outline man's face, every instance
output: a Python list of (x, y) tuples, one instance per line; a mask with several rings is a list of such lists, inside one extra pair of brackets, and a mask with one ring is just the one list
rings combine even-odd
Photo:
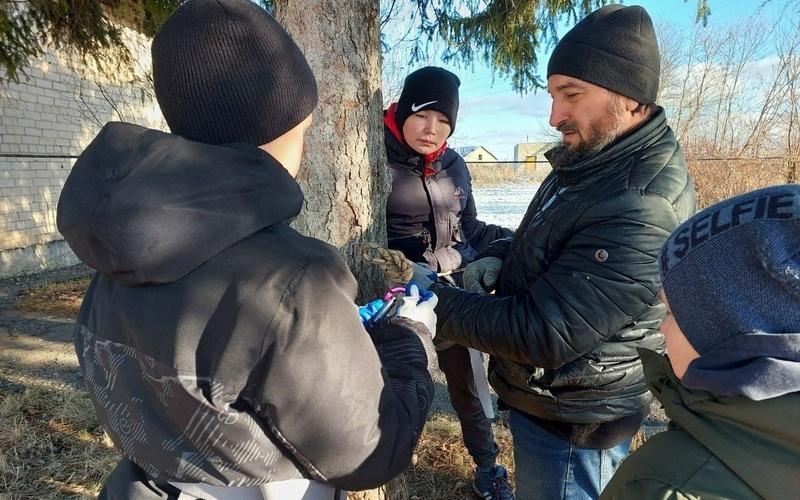
[(439, 150), (449, 136), (451, 130), (451, 126), (449, 121), (445, 115), (439, 111), (423, 109), (409, 116), (404, 123), (402, 129), (402, 133), (405, 140), (408, 145), (419, 154), (424, 155), (432, 153)]
[(625, 98), (603, 88), (575, 78), (556, 74), (548, 78), (548, 92), (553, 99), (549, 124), (562, 134), (562, 142), (557, 149), (559, 164), (568, 164), (600, 152), (603, 148), (615, 140), (619, 135), (630, 127)]

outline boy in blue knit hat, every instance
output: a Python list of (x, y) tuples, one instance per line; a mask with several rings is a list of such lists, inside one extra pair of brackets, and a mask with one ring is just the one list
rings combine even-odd
[(800, 185), (781, 185), (755, 191), (718, 203), (700, 212), (677, 228), (662, 248), (663, 301), (669, 311), (661, 327), (667, 346), (667, 358), (652, 352), (641, 352), (650, 390), (660, 400), (672, 422), (669, 431), (656, 435), (625, 461), (600, 498), (604, 499), (680, 498), (781, 499), (795, 496), (800, 489), (800, 433), (796, 432), (800, 416)]

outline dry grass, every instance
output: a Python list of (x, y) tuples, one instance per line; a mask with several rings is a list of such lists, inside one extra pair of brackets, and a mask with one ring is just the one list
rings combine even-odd
[(471, 177), (473, 187), (489, 187), (528, 183), (541, 183), (551, 170), (550, 166), (545, 164), (528, 163), (524, 164), (502, 163), (473, 163), (467, 164)]
[(697, 207), (701, 209), (724, 199), (759, 188), (777, 184), (785, 184), (790, 175), (789, 166), (786, 160), (725, 160), (697, 161), (689, 159), (687, 163), (697, 192)]
[(77, 316), (85, 292), (91, 280), (90, 276), (61, 282), (43, 285), (22, 292), (20, 299), (15, 308), (21, 311), (39, 313), (57, 317), (72, 318)]
[[(697, 192), (697, 201), (698, 209), (704, 208), (718, 201), (752, 190), (772, 185), (788, 183), (790, 179), (797, 177), (797, 173), (786, 159), (755, 160), (747, 159), (735, 160), (698, 160), (688, 159), (687, 164)], [(541, 182), (550, 170), (549, 166), (540, 164), (530, 165), (468, 163), (468, 167), (472, 178), (473, 187), (488, 187), (529, 182)], [(795, 160), (794, 169), (798, 168)]]
[(0, 491), (0, 498), (19, 499), (94, 498), (106, 476), (117, 462), (118, 456), (96, 420), (93, 407), (86, 393), (66, 385), (41, 378), (0, 357), (0, 373), (4, 380), (17, 387), (25, 387), (20, 393), (14, 393), (6, 388), (0, 388)]
[[(9, 382), (27, 387), (22, 393), (12, 394), (0, 389), (0, 475), (0, 498), (12, 500), (20, 499), (94, 498), (120, 457), (110, 441), (101, 429), (88, 396), (82, 391), (22, 373), (0, 361), (0, 371)], [(417, 449), (417, 460), (390, 490), (396, 499), (445, 500), (472, 499), (470, 485), (473, 463), (462, 443), (458, 424), (454, 417), (440, 414), (429, 419)], [(507, 429), (496, 425), (496, 437), (503, 450), (500, 460), (513, 475), (513, 457), (510, 433)], [(350, 498), (382, 498), (386, 497), (353, 495)]]
[[(406, 482), (410, 497), (427, 500), (447, 500), (472, 499), (471, 482), (474, 465), (463, 444), (459, 424), (453, 415), (435, 414), (428, 421), (416, 451), (417, 457), (416, 464), (411, 466), (406, 476)], [(506, 466), (513, 481), (513, 449), (510, 432), (505, 426), (494, 424), (495, 437), (501, 449), (501, 454), (497, 461)]]
[(473, 187), (486, 187), (523, 182), (529, 180), (529, 176), (515, 170), (514, 165), (500, 164), (487, 164), (469, 163), (468, 167), (472, 181)]

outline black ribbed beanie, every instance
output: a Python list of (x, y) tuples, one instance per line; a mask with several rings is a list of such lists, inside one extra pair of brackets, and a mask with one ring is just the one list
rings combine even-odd
[(454, 133), (459, 105), (459, 93), (460, 79), (454, 74), (444, 68), (429, 66), (414, 71), (406, 77), (394, 119), (401, 130), (404, 123), (411, 114), (424, 109), (439, 111), (445, 115), (450, 122), (451, 129), (450, 134)]
[(654, 104), (657, 96), (660, 74), (660, 60), (657, 40), (651, 19), (643, 7), (637, 6), (626, 7), (618, 4), (612, 4), (597, 9), (579, 22), (559, 41), (552, 54), (548, 64), (547, 77), (556, 74), (570, 76), (594, 84), (630, 98), (641, 104)]
[(317, 85), (313, 74), (303, 54), (285, 30), (265, 10), (248, 0), (188, 0), (177, 8), (161, 26), (152, 43), (153, 75), (155, 94), (163, 114), (172, 132), (191, 140), (212, 144), (239, 142), (260, 145), (270, 142), (296, 126), (312, 113), (317, 103)]

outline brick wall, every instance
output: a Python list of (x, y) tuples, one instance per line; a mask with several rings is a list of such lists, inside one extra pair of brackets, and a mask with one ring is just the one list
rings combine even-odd
[[(115, 82), (101, 76), (85, 65), (73, 63), (66, 54), (49, 53), (32, 62), (18, 82), (11, 82), (0, 87), (0, 252), (46, 244), (62, 239), (55, 225), (55, 211), (59, 194), (76, 156), (80, 153), (106, 122), (113, 120), (129, 121), (153, 128), (166, 129), (157, 105), (146, 85)], [(149, 40), (135, 32), (126, 30), (127, 44), (137, 64), (132, 72), (119, 80), (143, 79), (150, 69)], [(4, 274), (0, 258), (0, 277)]]
[(0, 251), (16, 248), (21, 248), (36, 244), (43, 244), (60, 238), (55, 225), (55, 211), (60, 190), (72, 164), (72, 160), (57, 161), (33, 158), (0, 158), (0, 236)]

